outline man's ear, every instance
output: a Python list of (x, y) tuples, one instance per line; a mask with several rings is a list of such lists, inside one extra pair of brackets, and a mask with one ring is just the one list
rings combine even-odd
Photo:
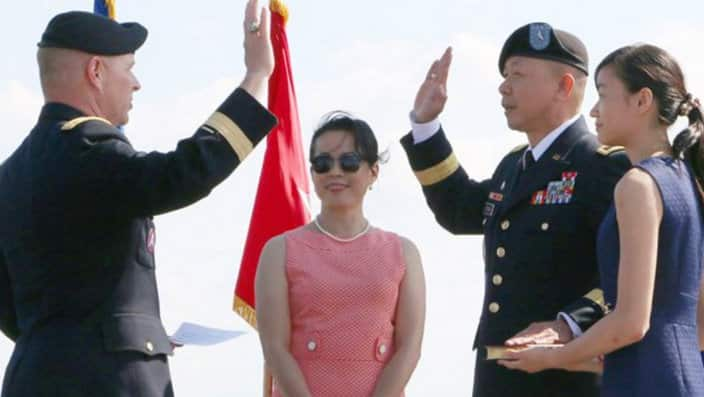
[(105, 71), (105, 63), (104, 59), (98, 56), (92, 56), (87, 63), (85, 67), (85, 72), (87, 81), (89, 82), (90, 86), (98, 90), (102, 91), (104, 85)]
[(574, 76), (570, 73), (563, 73), (560, 78), (558, 84), (558, 90), (557, 94), (559, 98), (565, 100), (571, 97), (574, 89), (576, 80)]

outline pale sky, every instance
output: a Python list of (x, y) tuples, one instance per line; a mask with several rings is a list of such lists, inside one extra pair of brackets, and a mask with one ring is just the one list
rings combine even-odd
[[(397, 140), (409, 129), (407, 118), (415, 92), (429, 64), (450, 44), (456, 56), (450, 73), (448, 103), (441, 119), (458, 156), (470, 175), (479, 179), (488, 178), (502, 156), (526, 137), (507, 129), (500, 105), (497, 59), (504, 40), (513, 30), (528, 22), (543, 21), (578, 35), (589, 48), (592, 70), (609, 51), (626, 44), (645, 41), (665, 48), (679, 60), (688, 78), (690, 92), (704, 97), (703, 4), (700, 0), (644, 1), (478, 1), (474, 0), (396, 1), (288, 0), (291, 17), (287, 26), (306, 153), (312, 130), (322, 114), (335, 109), (348, 110), (367, 120), (375, 131), (382, 147), (390, 147), (391, 161), (382, 167), (380, 179), (366, 199), (366, 214), (372, 223), (414, 239), (422, 254), (428, 287), (426, 330), (421, 360), (407, 388), (407, 396), (470, 395), (474, 356), (471, 348), (483, 295), (483, 263), (480, 237), (452, 236), (436, 224)], [(265, 147), (262, 143), (236, 172), (206, 199), (186, 209), (157, 218), (157, 266), (163, 322), (170, 333), (182, 320), (216, 327), (249, 331), (245, 337), (211, 348), (184, 347), (169, 361), (177, 396), (260, 396), (262, 357), (256, 333), (231, 310), (233, 291)], [(137, 150), (172, 150), (179, 139), (190, 136), (237, 84), (244, 74), (241, 23), (245, 0), (158, 1), (154, 0), (117, 0), (118, 21), (139, 21), (150, 29), (150, 37), (137, 55), (136, 72), (143, 90), (135, 95), (131, 120), (125, 131)], [(0, 60), (0, 161), (8, 157), (32, 127), (42, 103), (35, 60), (36, 44), (51, 15), (73, 9), (92, 10), (92, 0), (32, 0), (5, 4), (0, 39), (5, 54)], [(12, 350), (12, 343), (0, 335), (0, 368), (4, 368)], [(595, 91), (591, 83), (585, 101), (585, 115), (594, 102)]]

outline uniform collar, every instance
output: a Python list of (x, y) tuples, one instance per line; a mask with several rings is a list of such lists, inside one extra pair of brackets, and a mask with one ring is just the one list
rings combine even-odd
[(540, 158), (565, 130), (577, 121), (581, 116), (579, 113), (568, 120), (563, 123), (543, 138), (538, 143), (535, 147), (528, 147), (536, 163)]
[(75, 118), (85, 116), (85, 114), (79, 110), (71, 106), (64, 104), (56, 102), (50, 102), (45, 104), (42, 108), (39, 118), (41, 119), (58, 120), (62, 120), (66, 121), (71, 120)]

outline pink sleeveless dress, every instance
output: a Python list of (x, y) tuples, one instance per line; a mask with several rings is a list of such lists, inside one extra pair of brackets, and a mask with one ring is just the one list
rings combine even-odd
[[(375, 228), (351, 242), (339, 242), (321, 233), (301, 227), (285, 234), (286, 261), (285, 265), (289, 291), (289, 303), (291, 323), (291, 352), (300, 367), (310, 391), (314, 397), (363, 397), (371, 395), (384, 367), (394, 353), (394, 322), (400, 283), (405, 273), (405, 262), (400, 238), (396, 234)], [(274, 383), (273, 397), (282, 396)]]

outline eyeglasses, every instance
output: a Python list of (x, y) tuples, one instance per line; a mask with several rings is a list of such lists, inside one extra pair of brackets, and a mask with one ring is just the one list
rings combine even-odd
[[(341, 155), (336, 159), (342, 171), (348, 173), (353, 173), (359, 170), (362, 159), (358, 153), (354, 152), (348, 152)], [(327, 173), (334, 167), (335, 160), (331, 155), (324, 153), (326, 154), (321, 154), (311, 159), (311, 163), (313, 171), (319, 174)]]

